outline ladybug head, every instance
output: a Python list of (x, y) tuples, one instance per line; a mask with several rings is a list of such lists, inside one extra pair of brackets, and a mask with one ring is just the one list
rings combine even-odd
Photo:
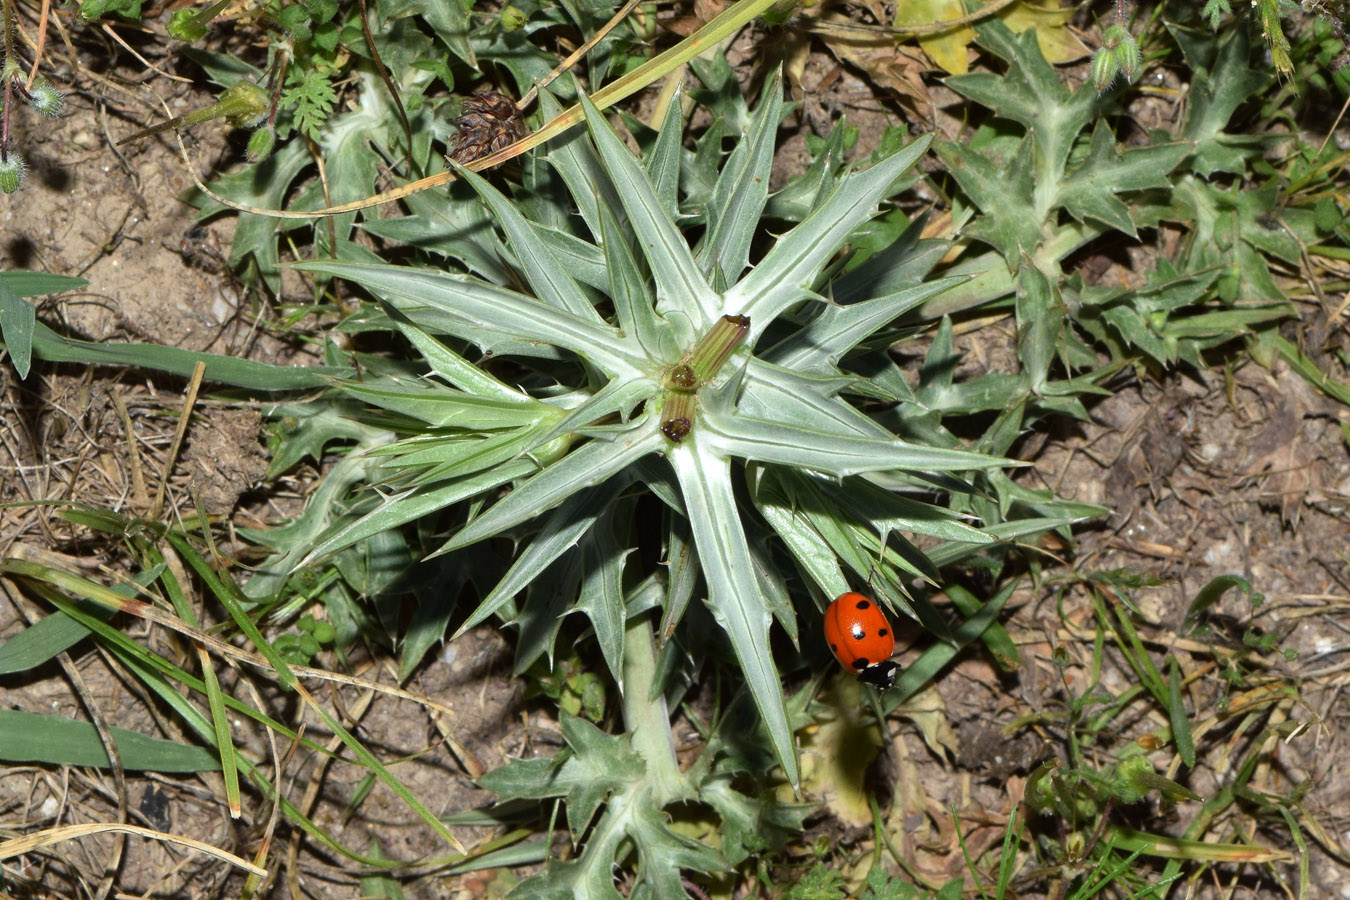
[(858, 680), (862, 682), (873, 686), (882, 691), (892, 688), (901, 665), (893, 661), (887, 660), (866, 667), (858, 674)]

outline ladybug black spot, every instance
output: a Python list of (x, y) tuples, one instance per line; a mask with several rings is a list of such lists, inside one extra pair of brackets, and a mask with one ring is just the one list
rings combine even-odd
[(853, 661), (852, 665), (855, 669), (862, 670), (867, 668), (871, 663), (865, 658), (860, 658)]
[(831, 642), (829, 645), (831, 652), (837, 655), (838, 653), (838, 648), (835, 643)]
[(878, 632), (879, 636), (884, 637), (889, 634), (889, 629), (883, 627)]
[(866, 630), (860, 625), (856, 624), (851, 627), (850, 634), (855, 641), (860, 641), (866, 639)]
[(864, 599), (860, 599), (856, 604), (855, 608), (859, 610), (864, 610), (870, 608), (871, 604), (869, 600)]

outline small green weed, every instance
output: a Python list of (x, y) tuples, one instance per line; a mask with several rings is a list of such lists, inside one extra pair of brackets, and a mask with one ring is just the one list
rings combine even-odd
[[(24, 79), (14, 45), (13, 0), (0, 0), (0, 44), (4, 52), (0, 59), (0, 192), (11, 195), (20, 189), (27, 171), (27, 162), (13, 147), (12, 125), (15, 121), (13, 113), (20, 102), (44, 116), (53, 117), (60, 115), (64, 101), (62, 94), (46, 80), (36, 76), (36, 65), (30, 78)], [(0, 316), (0, 329), (5, 324)]]

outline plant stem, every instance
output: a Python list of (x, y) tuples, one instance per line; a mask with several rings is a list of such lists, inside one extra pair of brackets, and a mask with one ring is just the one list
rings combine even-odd
[(643, 759), (647, 768), (646, 782), (653, 792), (653, 800), (662, 805), (689, 794), (688, 785), (678, 766), (664, 695), (652, 696), (656, 669), (653, 632), (648, 616), (641, 615), (628, 622), (625, 635), (623, 674), (623, 707), (626, 729), (632, 736), (632, 747)]
[(0, 15), (3, 19), (0, 26), (3, 31), (3, 58), (0, 62), (0, 78), (3, 82), (3, 89), (0, 95), (0, 163), (8, 162), (8, 154), (10, 123), (12, 104), (12, 85), (14, 78), (11, 72), (12, 40), (11, 22), (12, 0), (0, 0)]

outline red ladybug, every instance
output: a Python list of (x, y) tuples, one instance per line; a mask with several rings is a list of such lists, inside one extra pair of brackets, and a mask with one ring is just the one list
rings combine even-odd
[(857, 674), (860, 681), (883, 690), (893, 685), (899, 665), (889, 659), (894, 651), (895, 643), (894, 636), (887, 618), (878, 605), (860, 593), (846, 592), (834, 600), (826, 610), (824, 620), (825, 638), (833, 654), (846, 669)]

